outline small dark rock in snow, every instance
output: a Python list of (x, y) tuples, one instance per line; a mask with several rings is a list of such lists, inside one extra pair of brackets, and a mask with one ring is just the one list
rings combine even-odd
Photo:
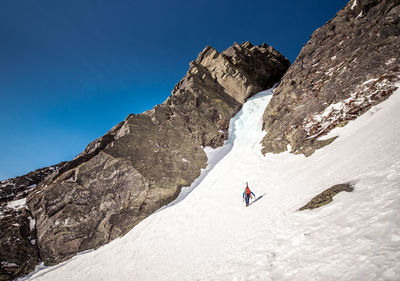
[(328, 204), (332, 202), (334, 196), (340, 192), (344, 191), (348, 192), (352, 192), (354, 189), (352, 185), (348, 183), (343, 183), (345, 184), (341, 184), (335, 185), (319, 194), (316, 196), (309, 202), (304, 206), (299, 209), (299, 211), (302, 211), (308, 209), (313, 209), (321, 207)]

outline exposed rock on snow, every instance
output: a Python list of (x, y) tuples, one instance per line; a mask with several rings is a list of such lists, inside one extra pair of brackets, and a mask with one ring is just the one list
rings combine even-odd
[(321, 207), (328, 204), (332, 202), (334, 196), (343, 191), (349, 192), (353, 192), (354, 188), (351, 184), (347, 183), (343, 183), (345, 184), (341, 184), (335, 185), (319, 194), (313, 198), (305, 205), (299, 209), (300, 211), (308, 209), (313, 209)]
[(184, 78), (173, 89), (172, 94), (165, 102), (142, 114), (129, 116), (105, 135), (88, 145), (85, 151), (63, 166), (57, 173), (40, 185), (28, 198), (28, 205), (36, 221), (37, 240), (41, 258), (47, 264), (54, 264), (67, 259), (79, 252), (98, 247), (126, 233), (134, 226), (156, 210), (175, 199), (183, 186), (189, 186), (200, 174), (201, 169), (207, 166), (207, 158), (202, 148), (208, 146), (215, 148), (222, 145), (227, 136), (229, 122), (231, 118), (240, 108), (246, 99), (259, 91), (270, 87), (280, 79), (289, 66), (289, 61), (268, 45), (254, 46), (247, 42), (240, 45), (235, 44), (221, 54), (211, 47), (206, 47), (192, 63)]
[(284, 76), (264, 114), (264, 129), (267, 133), (263, 140), (263, 153), (271, 152), (276, 153), (286, 151), (289, 143), (293, 153), (302, 153), (307, 156), (311, 155), (317, 149), (334, 141), (317, 139), (337, 126), (343, 126), (349, 121), (358, 117), (372, 106), (385, 100), (396, 88), (394, 84), (399, 80), (400, 70), (400, 7), (399, 1), (352, 0), (329, 22), (314, 32), (309, 41), (303, 48), (296, 60)]

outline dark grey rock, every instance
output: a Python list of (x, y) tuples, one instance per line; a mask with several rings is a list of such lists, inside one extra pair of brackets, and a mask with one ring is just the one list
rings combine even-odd
[(171, 95), (165, 102), (142, 114), (129, 116), (105, 135), (88, 145), (86, 149), (72, 161), (66, 163), (58, 171), (43, 182), (28, 198), (28, 206), (36, 220), (38, 246), (41, 258), (48, 265), (55, 264), (71, 257), (81, 251), (98, 247), (126, 233), (147, 216), (175, 199), (183, 186), (189, 186), (200, 174), (201, 169), (207, 166), (207, 158), (202, 148), (206, 146), (217, 147), (222, 145), (227, 136), (230, 118), (238, 111), (246, 99), (257, 92), (269, 88), (280, 79), (289, 66), (289, 61), (268, 45), (254, 46), (248, 42), (241, 44), (235, 44), (221, 54), (211, 47), (206, 47), (190, 65), (189, 70), (185, 76), (174, 88)]
[(0, 241), (0, 280), (11, 280), (31, 272), (40, 261), (38, 251), (36, 245), (36, 240), (34, 228), (31, 228), (31, 216), (28, 210), (24, 208), (17, 210), (6, 208), (2, 208), (2, 217), (0, 221), (0, 230), (1, 234)]
[(262, 141), (263, 147), (263, 153), (271, 152), (276, 153), (286, 151), (289, 144), (293, 153), (302, 153), (307, 156), (311, 155), (315, 150), (330, 143), (334, 139), (322, 141), (317, 139), (337, 126), (343, 126), (349, 121), (358, 117), (372, 106), (383, 101), (396, 89), (395, 84), (399, 81), (400, 67), (400, 1), (396, 0), (356, 0), (357, 4), (353, 7), (354, 0), (351, 0), (334, 18), (313, 33), (308, 43), (304, 46), (296, 60), (284, 76), (279, 86), (275, 89), (273, 97), (264, 114), (264, 121), (263, 128), (268, 132)]
[[(0, 275), (0, 280), (11, 280), (28, 273), (33, 270), (40, 260), (36, 242), (35, 222), (31, 214), (23, 202), (27, 195), (35, 189), (46, 177), (55, 172), (63, 163), (57, 165), (36, 170), (25, 175), (0, 182)], [(20, 199), (21, 205), (18, 209), (12, 207), (12, 202)]]
[(15, 199), (20, 199), (25, 198), (30, 191), (31, 191), (48, 176), (53, 173), (57, 171), (65, 162), (58, 163), (59, 164), (35, 170), (27, 174), (6, 180), (0, 181), (0, 202), (6, 202), (11, 201)]
[(333, 201), (333, 197), (342, 191), (351, 192), (355, 189), (354, 188), (351, 184), (347, 183), (342, 184), (334, 185), (311, 199), (312, 200), (298, 210), (301, 211), (308, 209), (313, 209), (321, 207), (330, 203)]

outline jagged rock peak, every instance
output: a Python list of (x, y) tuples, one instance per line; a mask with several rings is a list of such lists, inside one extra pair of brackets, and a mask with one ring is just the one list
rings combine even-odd
[(302, 153), (309, 156), (317, 149), (331, 142), (335, 139), (323, 140), (317, 139), (337, 126), (342, 126), (366, 111), (373, 105), (385, 100), (395, 89), (395, 84), (399, 80), (400, 68), (400, 1), (396, 0), (379, 1), (375, 0), (351, 0), (334, 18), (314, 32), (309, 41), (302, 49), (296, 60), (284, 76), (279, 86), (275, 89), (273, 97), (264, 114), (264, 129), (267, 133), (262, 142), (263, 146), (263, 153), (271, 152), (276, 153), (282, 152), (288, 149), (295, 153)]
[(227, 138), (230, 119), (240, 108), (246, 99), (257, 92), (268, 88), (278, 82), (289, 66), (289, 61), (266, 44), (259, 46), (252, 46), (249, 42), (231, 47), (220, 54), (211, 47), (206, 47), (190, 65), (188, 72), (174, 88), (170, 97), (163, 103), (141, 114), (129, 116), (102, 137), (89, 144), (86, 149), (73, 160), (64, 164), (57, 172), (46, 179), (28, 196), (27, 203), (36, 221), (37, 244), (40, 255), (45, 264), (54, 264), (67, 259), (81, 251), (96, 248), (124, 234), (147, 216), (175, 199), (183, 186), (190, 186), (207, 164), (207, 157), (203, 150), (205, 146), (217, 147), (222, 145)]
[(271, 81), (278, 81), (283, 74), (290, 65), (290, 62), (282, 55), (273, 48), (264, 43), (258, 46), (254, 46), (248, 41), (239, 45), (237, 43), (220, 53), (210, 46), (207, 46), (199, 55), (195, 61), (190, 64), (191, 68), (188, 73), (196, 74), (199, 66), (207, 69), (213, 78), (217, 80), (219, 84), (224, 87), (227, 93), (240, 103), (243, 104), (247, 98), (259, 91), (272, 87)]

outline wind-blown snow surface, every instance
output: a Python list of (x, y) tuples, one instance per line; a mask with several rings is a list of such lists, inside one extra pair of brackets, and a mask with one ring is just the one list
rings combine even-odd
[[(238, 115), (232, 120), (230, 146), (224, 157), (214, 166), (191, 193), (181, 200), (147, 218), (126, 235), (95, 251), (79, 255), (60, 265), (42, 270), (31, 276), (30, 280), (240, 280), (400, 280), (400, 90), (388, 99), (346, 126), (333, 132), (341, 136), (331, 144), (307, 158), (286, 153), (262, 156), (259, 143), (264, 134), (261, 130), (261, 116), (271, 97), (269, 91), (261, 93), (248, 101)], [(311, 211), (296, 211), (315, 195), (335, 184), (353, 182), (355, 189), (353, 193), (339, 193), (331, 204)], [(246, 209), (241, 197), (246, 180), (259, 199)]]

